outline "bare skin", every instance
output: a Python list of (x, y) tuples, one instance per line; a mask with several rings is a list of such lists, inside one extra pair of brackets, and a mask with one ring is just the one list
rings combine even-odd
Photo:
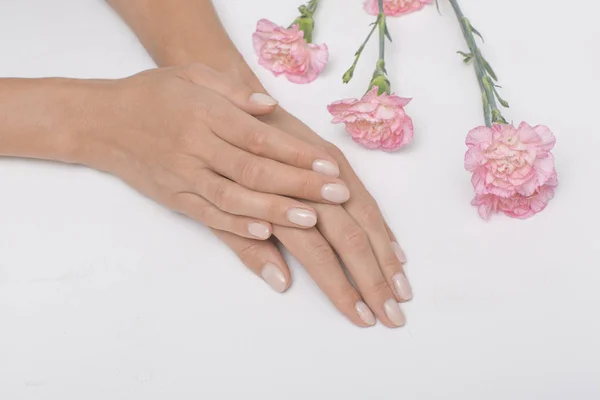
[[(276, 104), (252, 72), (226, 34), (209, 0), (107, 0), (132, 28), (161, 68), (116, 81), (52, 79), (0, 79), (0, 156), (40, 158), (82, 164), (114, 174), (151, 198), (212, 228), (214, 233), (233, 250), (248, 267), (279, 291), (285, 291), (291, 283), (290, 272), (274, 242), (266, 239), (272, 234), (300, 261), (336, 307), (356, 325), (364, 327), (373, 325), (376, 318), (390, 328), (404, 325), (405, 319), (397, 304), (413, 297), (403, 271), (404, 256), (377, 205), (340, 151)], [(352, 277), (354, 285), (347, 278), (337, 256), (341, 259)], [(293, 210), (302, 212), (294, 218)]]

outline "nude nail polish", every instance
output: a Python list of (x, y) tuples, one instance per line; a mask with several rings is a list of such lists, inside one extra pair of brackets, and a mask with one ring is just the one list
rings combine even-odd
[(277, 100), (266, 94), (262, 93), (253, 93), (250, 97), (250, 101), (255, 104), (263, 106), (273, 106), (278, 104)]
[(250, 223), (248, 226), (248, 230), (250, 234), (260, 239), (268, 239), (271, 235), (271, 233), (269, 229), (266, 225), (259, 223)]
[(406, 256), (404, 252), (400, 246), (397, 242), (392, 242), (392, 246), (396, 255), (400, 262), (404, 264), (405, 262), (406, 264), (407, 260)]
[(359, 316), (363, 322), (370, 326), (371, 326), (375, 325), (376, 321), (374, 314), (372, 312), (368, 306), (362, 301), (358, 301), (355, 306), (356, 311)]
[(282, 293), (286, 288), (287, 284), (285, 276), (277, 266), (271, 263), (266, 263), (261, 272), (262, 278), (276, 291)]
[(387, 316), (394, 325), (398, 327), (404, 326), (406, 322), (405, 316), (401, 310), (399, 305), (395, 299), (388, 299), (384, 304), (384, 310)]
[(338, 177), (340, 172), (338, 166), (333, 163), (329, 161), (325, 160), (317, 160), (313, 162), (312, 167), (313, 171), (321, 173), (330, 176), (334, 177)]
[(349, 189), (345, 186), (340, 184), (327, 184), (322, 187), (321, 192), (323, 199), (327, 200), (333, 203), (345, 203), (350, 197)]
[(317, 222), (317, 216), (311, 211), (306, 209), (296, 208), (292, 208), (287, 211), (287, 217), (289, 221), (297, 225), (305, 227), (313, 227)]
[(406, 277), (403, 273), (396, 273), (392, 278), (393, 283), (397, 293), (402, 299), (406, 300), (410, 300), (413, 296), (412, 289)]

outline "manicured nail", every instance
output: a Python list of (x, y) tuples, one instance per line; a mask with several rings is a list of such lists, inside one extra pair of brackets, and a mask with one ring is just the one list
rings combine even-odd
[(375, 325), (376, 321), (374, 315), (368, 306), (362, 301), (358, 301), (355, 306), (357, 314), (358, 314), (362, 321), (366, 323), (367, 325), (371, 326)]
[(285, 276), (278, 267), (271, 263), (266, 263), (261, 272), (262, 278), (276, 291), (282, 293), (285, 289), (287, 285)]
[(265, 225), (261, 223), (250, 223), (248, 226), (248, 230), (250, 234), (260, 239), (268, 239), (271, 235), (269, 228)]
[(384, 304), (384, 309), (387, 316), (394, 325), (398, 327), (405, 325), (406, 321), (405, 317), (400, 308), (399, 305), (395, 299), (388, 299)]
[(258, 105), (265, 106), (273, 106), (278, 104), (277, 100), (266, 94), (260, 93), (253, 93), (250, 97), (250, 101)]
[(289, 221), (297, 225), (305, 227), (312, 227), (316, 224), (317, 220), (317, 216), (313, 212), (309, 210), (297, 208), (293, 208), (288, 210), (287, 215)]
[(406, 277), (403, 273), (396, 273), (392, 278), (397, 293), (402, 299), (407, 300), (412, 299), (413, 295), (411, 287)]
[(321, 190), (321, 194), (324, 199), (329, 201), (333, 203), (344, 203), (349, 199), (350, 195), (348, 188), (346, 186), (339, 184), (328, 184), (323, 186)]
[(333, 163), (329, 161), (323, 160), (317, 160), (313, 162), (312, 167), (313, 171), (321, 173), (330, 176), (334, 177), (338, 177), (340, 173), (338, 166)]
[(392, 246), (400, 262), (404, 264), (405, 263), (407, 262), (406, 256), (404, 252), (400, 246), (397, 242), (392, 242)]

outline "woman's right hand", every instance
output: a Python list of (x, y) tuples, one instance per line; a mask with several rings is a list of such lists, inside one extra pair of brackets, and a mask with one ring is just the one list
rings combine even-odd
[(314, 208), (290, 197), (328, 204), (341, 204), (349, 199), (349, 190), (338, 177), (339, 169), (336, 160), (324, 150), (266, 124), (251, 116), (271, 113), (278, 105), (271, 97), (252, 90), (203, 65), (197, 65), (150, 70), (121, 80), (93, 82), (84, 93), (91, 116), (86, 115), (85, 132), (77, 150), (77, 162), (112, 173), (149, 197), (212, 228), (255, 239), (268, 239), (273, 231), (271, 224), (299, 228), (314, 227), (318, 219)]

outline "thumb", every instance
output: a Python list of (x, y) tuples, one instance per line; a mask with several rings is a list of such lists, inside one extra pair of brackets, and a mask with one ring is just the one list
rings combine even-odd
[(202, 86), (219, 94), (227, 99), (240, 109), (252, 115), (265, 115), (271, 113), (277, 108), (278, 102), (266, 93), (256, 92), (246, 85), (238, 81), (234, 80), (228, 76), (205, 65), (201, 64), (192, 64), (181, 68), (180, 74), (183, 78), (197, 85)]

